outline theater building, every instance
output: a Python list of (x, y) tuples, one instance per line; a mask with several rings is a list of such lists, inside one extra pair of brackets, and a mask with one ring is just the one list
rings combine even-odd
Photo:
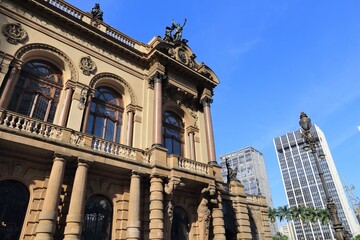
[(95, 240), (110, 239), (217, 239), (271, 239), (265, 198), (245, 194), (241, 182), (223, 183), (220, 166), (216, 162), (211, 110), (214, 89), (220, 81), (206, 64), (197, 62), (195, 55), (182, 37), (182, 25), (174, 23), (166, 29), (164, 37), (155, 37), (148, 43), (138, 42), (103, 22), (103, 14), (97, 4), (90, 12), (82, 11), (61, 0), (2, 0), (0, 4), (0, 94), (0, 239), (91, 239)]

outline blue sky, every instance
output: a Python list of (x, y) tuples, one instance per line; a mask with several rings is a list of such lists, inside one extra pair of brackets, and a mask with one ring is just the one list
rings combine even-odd
[[(299, 114), (304, 110), (324, 132), (341, 178), (348, 185), (355, 185), (356, 189), (353, 193), (360, 198), (360, 131), (357, 127), (360, 123), (360, 0), (339, 1), (333, 0), (324, 1), (296, 0), (260, 0), (248, 1), (240, 0), (216, 1), (212, 0), (204, 1), (185, 0), (181, 1), (152, 1), (98, 0), (104, 13), (104, 21), (120, 31), (137, 40), (146, 43), (154, 36), (163, 36), (165, 27), (171, 25), (172, 18), (181, 23), (187, 17), (187, 22), (183, 32), (183, 37), (189, 40), (188, 44), (197, 56), (197, 60), (204, 62), (215, 71), (221, 82), (215, 90), (212, 112), (217, 156), (251, 145), (264, 153), (271, 189), (275, 206), (286, 205), (286, 199), (272, 139), (298, 128)], [(90, 11), (96, 1), (70, 0), (69, 2), (84, 11)]]

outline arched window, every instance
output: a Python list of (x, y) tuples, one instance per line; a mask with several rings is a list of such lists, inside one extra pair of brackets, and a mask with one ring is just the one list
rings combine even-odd
[(122, 122), (123, 106), (123, 101), (121, 95), (112, 89), (108, 87), (100, 87), (95, 90), (95, 95), (91, 102), (90, 111), (86, 132), (109, 141), (119, 142), (120, 138)]
[(15, 240), (20, 239), (20, 235), (26, 213), (27, 208), (29, 199), (29, 194), (28, 190), (24, 185), (17, 181), (11, 180), (0, 181), (0, 239), (6, 239)]
[(87, 200), (85, 209), (84, 222), (82, 236), (82, 240), (107, 240), (111, 239), (112, 210), (112, 207), (109, 200), (105, 197), (101, 195), (97, 194), (92, 196)]
[(168, 153), (171, 154), (176, 154), (181, 156), (182, 155), (183, 135), (184, 129), (183, 124), (181, 120), (178, 116), (171, 112), (167, 111), (166, 110), (164, 114), (163, 125), (163, 141), (164, 147), (168, 149)]
[(173, 220), (171, 228), (171, 240), (188, 240), (189, 236), (189, 223), (187, 215), (184, 209), (180, 207), (176, 206), (175, 205), (173, 212)]
[(19, 78), (15, 87), (9, 106), (9, 110), (48, 122), (53, 122), (62, 87), (62, 72), (54, 65), (48, 62), (40, 60), (33, 60), (24, 64), (20, 72)]

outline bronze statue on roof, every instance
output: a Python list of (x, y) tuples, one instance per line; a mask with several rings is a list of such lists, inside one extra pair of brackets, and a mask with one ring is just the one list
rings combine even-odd
[(100, 10), (100, 6), (99, 3), (95, 3), (95, 5), (92, 9), (90, 13), (92, 14), (93, 19), (94, 19), (98, 20), (103, 21), (103, 13), (101, 9)]

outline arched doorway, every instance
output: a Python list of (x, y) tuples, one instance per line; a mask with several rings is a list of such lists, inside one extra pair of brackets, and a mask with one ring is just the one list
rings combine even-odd
[(113, 212), (112, 210), (112, 206), (109, 200), (105, 196), (98, 194), (92, 196), (87, 200), (85, 210), (83, 230), (82, 237), (83, 240), (107, 240), (111, 239), (111, 232), (112, 216)]
[(189, 238), (189, 224), (188, 217), (184, 209), (178, 206), (175, 206), (173, 212), (173, 220), (171, 228), (171, 240), (188, 240)]
[(27, 188), (21, 183), (17, 181), (13, 180), (5, 180), (0, 182), (0, 239), (7, 240), (18, 240), (20, 237), (21, 231), (26, 213), (27, 208), (29, 200), (29, 192)]

